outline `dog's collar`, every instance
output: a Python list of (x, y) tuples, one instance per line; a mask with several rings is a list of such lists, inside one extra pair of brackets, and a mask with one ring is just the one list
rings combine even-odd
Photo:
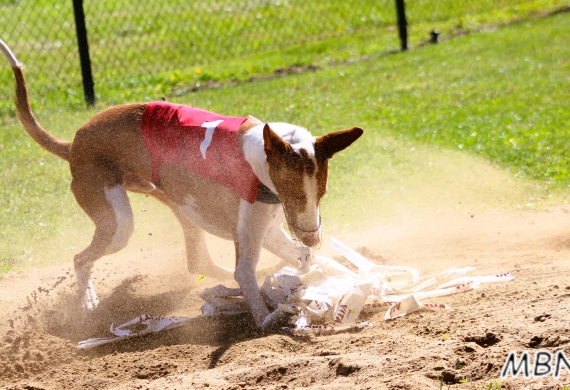
[(261, 183), (260, 183), (258, 189), (259, 187), (259, 192), (257, 196), (256, 201), (263, 203), (270, 204), (280, 204), (282, 203), (278, 196), (278, 195), (271, 191), (268, 187)]

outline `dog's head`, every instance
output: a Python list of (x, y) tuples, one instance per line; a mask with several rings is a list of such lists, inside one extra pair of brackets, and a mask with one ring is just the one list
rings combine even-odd
[(321, 235), (321, 226), (319, 206), (320, 200), (325, 194), (327, 189), (328, 161), (334, 154), (348, 147), (363, 134), (363, 130), (356, 127), (346, 130), (341, 130), (317, 137), (311, 136), (306, 130), (296, 127), (292, 127), (284, 134), (279, 135), (266, 123), (263, 130), (264, 146), (270, 177), (283, 204), (288, 225), (290, 229), (303, 245), (313, 247), (319, 244)]

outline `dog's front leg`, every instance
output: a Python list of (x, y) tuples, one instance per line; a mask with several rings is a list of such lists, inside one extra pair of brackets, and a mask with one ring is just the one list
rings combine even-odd
[(279, 208), (276, 216), (270, 223), (264, 239), (263, 246), (266, 249), (283, 260), (277, 265), (276, 264), (275, 270), (281, 269), (285, 266), (292, 266), (297, 267), (299, 266), (295, 249), (296, 246), (294, 242), (283, 232), (282, 225), (285, 219), (284, 213), (282, 208)]
[(251, 204), (242, 199), (240, 200), (237, 230), (236, 255), (236, 266), (234, 277), (240, 286), (242, 292), (249, 306), (258, 327), (262, 327), (264, 321), (269, 314), (269, 311), (260, 293), (255, 272), (265, 235), (271, 221), (275, 216), (279, 206), (256, 202)]

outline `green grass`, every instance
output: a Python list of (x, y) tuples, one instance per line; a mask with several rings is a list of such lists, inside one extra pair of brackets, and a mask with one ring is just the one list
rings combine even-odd
[(483, 387), (487, 390), (500, 390), (502, 389), (502, 385), (495, 379), (494, 378), (493, 382), (488, 385), (489, 386)]
[(570, 109), (569, 88), (570, 48), (563, 43), (570, 32), (567, 15), (545, 21), (521, 25), (511, 29), (495, 31), (451, 42), (438, 48), (399, 57), (398, 62), (401, 69), (394, 69), (392, 58), (381, 61), (349, 78), (365, 80), (374, 73), (384, 74), (383, 80), (367, 90), (368, 96), (376, 96), (368, 103), (378, 109), (369, 117), (370, 123), (380, 123), (394, 135), (406, 140), (416, 140), (477, 153), (503, 165), (517, 175), (564, 185), (570, 184), (570, 161), (567, 157), (570, 131)]
[[(297, 65), (325, 66), (342, 61), (353, 60), (375, 53), (396, 50), (399, 46), (395, 24), (394, 0), (303, 1), (299, 0), (239, 1), (210, 0), (198, 2), (179, 0), (163, 3), (128, 0), (108, 0), (85, 3), (91, 56), (98, 100), (103, 104), (114, 104), (126, 101), (155, 99), (210, 82), (244, 81), (257, 76), (270, 74), (277, 69)], [(44, 99), (42, 104), (78, 108), (84, 105), (71, 2), (54, 4), (41, 0), (7, 1), (0, 3), (0, 25), (3, 39), (11, 45), (19, 59), (30, 66), (29, 80)], [(409, 0), (407, 5), (411, 47), (416, 47), (427, 39), (429, 31), (439, 28), (444, 39), (457, 34), (476, 31), (569, 6), (568, 0)], [(0, 67), (0, 116), (14, 115), (13, 106), (6, 102), (11, 93), (9, 68)]]
[[(332, 230), (397, 214), (404, 208), (438, 207), (442, 204), (475, 207), (479, 204), (497, 206), (536, 203), (544, 193), (540, 187), (565, 195), (570, 179), (567, 139), (570, 126), (569, 69), (570, 50), (564, 38), (570, 34), (570, 13), (458, 38), (438, 45), (432, 45), (407, 53), (372, 57), (349, 64), (326, 67), (318, 71), (200, 91), (171, 99), (230, 115), (253, 114), (262, 119), (291, 122), (306, 126), (316, 134), (357, 124), (365, 129), (365, 136), (353, 146), (332, 159), (330, 191), (324, 202), (324, 224)], [(9, 117), (2, 122), (0, 136), (0, 175), (3, 185), (0, 194), (0, 273), (20, 267), (70, 259), (89, 239), (90, 223), (78, 208), (69, 190), (68, 165), (43, 151), (24, 133), (16, 119)], [(76, 129), (93, 114), (93, 110), (54, 109), (50, 103), (45, 104), (31, 84), (32, 102), (40, 122), (56, 136), (71, 140)]]

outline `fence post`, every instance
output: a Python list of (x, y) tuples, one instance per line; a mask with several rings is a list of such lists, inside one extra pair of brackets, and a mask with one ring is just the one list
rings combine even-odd
[(408, 40), (407, 28), (407, 24), (405, 10), (405, 5), (404, 0), (395, 0), (396, 4), (398, 29), (399, 31), (399, 35), (401, 43), (401, 51), (406, 51), (408, 48), (407, 40)]
[(73, 2), (75, 20), (77, 37), (79, 54), (82, 73), (83, 85), (85, 100), (88, 106), (93, 106), (95, 103), (95, 97), (93, 75), (92, 75), (86, 26), (82, 0), (72, 0)]

